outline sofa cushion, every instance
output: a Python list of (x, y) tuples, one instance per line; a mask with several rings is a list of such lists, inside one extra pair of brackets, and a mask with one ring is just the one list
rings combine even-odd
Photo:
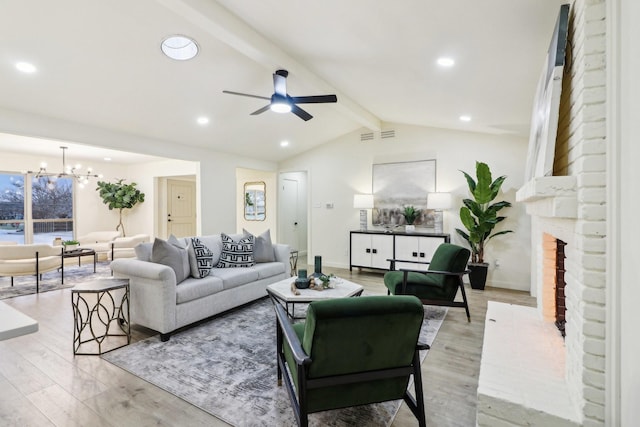
[[(254, 236), (255, 240), (254, 248), (253, 252), (254, 256), (254, 261), (257, 263), (271, 262), (275, 261), (275, 256), (274, 252), (271, 238), (270, 233), (270, 229), (268, 229), (259, 236)], [(247, 235), (252, 235), (247, 230), (243, 229), (243, 232)]]
[(188, 252), (191, 276), (197, 279), (200, 279), (208, 276), (210, 271), (213, 266), (212, 262), (213, 252), (196, 237), (190, 239), (190, 243), (188, 246)]
[(187, 250), (177, 239), (175, 236), (171, 235), (167, 241), (157, 238), (154, 241), (151, 256), (151, 262), (167, 265), (174, 270), (176, 277), (176, 283), (178, 284), (185, 280), (190, 274), (190, 269)]
[(259, 272), (253, 268), (215, 268), (211, 270), (210, 275), (220, 278), (222, 280), (224, 290), (229, 289), (244, 285), (248, 283), (253, 282), (259, 279)]
[(258, 279), (262, 279), (271, 277), (285, 272), (285, 267), (284, 263), (280, 262), (272, 262), (268, 263), (258, 263), (250, 268), (258, 272)]
[(202, 279), (188, 278), (176, 287), (176, 303), (179, 304), (195, 300), (214, 294), (223, 290), (223, 281), (219, 278), (212, 276), (208, 276)]
[(217, 267), (220, 268), (246, 267), (250, 267), (254, 265), (253, 251), (254, 243), (254, 236), (250, 235), (235, 240), (223, 233), (221, 235), (223, 247)]

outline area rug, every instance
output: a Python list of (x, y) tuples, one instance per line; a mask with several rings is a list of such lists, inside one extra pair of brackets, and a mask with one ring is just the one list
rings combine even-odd
[[(207, 322), (173, 335), (168, 342), (161, 342), (158, 335), (103, 355), (104, 359), (200, 408), (234, 426), (296, 426), (295, 420), (285, 388), (277, 386), (275, 343), (275, 314), (271, 301), (266, 298), (217, 317)], [(394, 401), (311, 414), (309, 420), (311, 426), (389, 426), (403, 401)], [(420, 340), (431, 345), (447, 312), (447, 307), (425, 307), (425, 317)], [(427, 351), (422, 351), (422, 360), (426, 355)]]
[[(77, 284), (85, 280), (90, 279), (107, 278), (111, 277), (111, 271), (109, 267), (110, 262), (98, 262), (96, 265), (96, 273), (93, 273), (93, 263), (81, 265), (83, 266), (71, 265), (67, 266), (65, 262), (64, 280), (64, 284), (61, 283), (61, 277), (60, 272), (53, 271), (43, 274), (39, 286), (40, 293), (61, 289), (73, 287)], [(14, 279), (14, 285), (12, 288), (10, 277), (0, 277), (0, 300), (25, 295), (36, 293), (36, 276), (16, 276)]]

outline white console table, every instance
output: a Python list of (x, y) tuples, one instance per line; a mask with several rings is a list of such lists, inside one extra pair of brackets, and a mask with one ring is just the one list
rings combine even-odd
[[(390, 233), (380, 230), (373, 230), (363, 231), (350, 231), (350, 271), (353, 267), (383, 270), (389, 270), (390, 266), (388, 259), (392, 258), (413, 261), (431, 261), (432, 255), (440, 244), (450, 242), (450, 234), (424, 232), (420, 231), (410, 232), (395, 231)], [(396, 268), (416, 268), (415, 264), (396, 263)]]
[(0, 341), (39, 331), (38, 330), (38, 322), (3, 302), (0, 300)]

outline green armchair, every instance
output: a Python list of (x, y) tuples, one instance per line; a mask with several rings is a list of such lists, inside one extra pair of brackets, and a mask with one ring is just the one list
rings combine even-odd
[[(417, 343), (424, 315), (423, 306), (416, 297), (369, 296), (365, 297), (334, 299), (314, 302), (309, 305), (306, 322), (292, 324), (281, 305), (274, 304), (277, 317), (277, 367), (278, 385), (282, 385), (283, 373), (286, 386), (298, 425), (307, 427), (309, 413), (398, 399), (403, 399), (419, 421), (420, 426), (426, 426), (419, 355), (417, 350), (428, 349), (429, 345)], [(411, 374), (414, 378), (415, 398), (406, 390)]]
[[(448, 243), (444, 243), (437, 247), (430, 263), (390, 259), (390, 271), (384, 274), (384, 283), (391, 295), (413, 295), (419, 298), (424, 305), (433, 305), (465, 308), (468, 321), (470, 321), (470, 313), (462, 277), (470, 272), (466, 268), (471, 253), (468, 249)], [(428, 270), (423, 271), (408, 269), (402, 269), (395, 271), (395, 262), (419, 264), (429, 264)], [(461, 293), (462, 301), (455, 301), (459, 289)]]

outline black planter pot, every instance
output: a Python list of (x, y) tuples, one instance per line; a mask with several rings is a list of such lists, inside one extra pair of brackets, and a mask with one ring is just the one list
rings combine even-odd
[(487, 275), (489, 263), (469, 263), (468, 267), (470, 271), (469, 276), (470, 284), (472, 289), (484, 290), (486, 282)]

